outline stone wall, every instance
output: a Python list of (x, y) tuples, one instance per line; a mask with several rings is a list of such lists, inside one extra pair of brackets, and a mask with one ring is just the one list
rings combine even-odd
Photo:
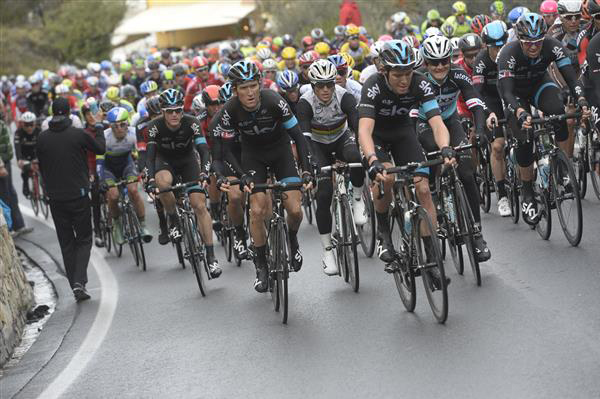
[(9, 359), (15, 347), (19, 344), (21, 336), (26, 319), (26, 313), (33, 304), (33, 295), (31, 286), (27, 281), (4, 218), (0, 211), (0, 367)]

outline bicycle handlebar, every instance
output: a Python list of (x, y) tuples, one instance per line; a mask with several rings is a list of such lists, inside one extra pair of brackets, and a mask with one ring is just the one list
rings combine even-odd
[[(465, 144), (467, 145), (456, 146), (458, 147), (453, 147), (454, 151), (458, 152), (462, 152), (472, 148), (475, 146), (472, 144)], [(441, 154), (441, 150), (438, 151), (427, 153), (427, 158), (436, 158), (440, 156)]]
[[(283, 191), (288, 190), (292, 190), (298, 188), (300, 188), (305, 184), (301, 182), (278, 182), (274, 183), (253, 183), (253, 191), (260, 189), (280, 190)], [(228, 185), (241, 185), (241, 180), (235, 179), (235, 180), (228, 181)]]
[(182, 183), (178, 183), (168, 189), (163, 190), (159, 190), (158, 193), (160, 194), (168, 192), (179, 191), (195, 186), (200, 185), (200, 182), (196, 181), (189, 181), (191, 182)]
[(568, 113), (557, 115), (546, 116), (539, 118), (533, 118), (531, 121), (532, 124), (536, 124), (555, 121), (560, 121), (568, 119), (574, 119), (578, 118), (583, 114), (580, 112), (577, 112), (573, 113)]
[(351, 168), (349, 169), (356, 168), (361, 168), (363, 167), (362, 163), (336, 163), (336, 164), (325, 166), (320, 169), (322, 173), (328, 172), (332, 170), (337, 171), (335, 172), (346, 170), (344, 169)]

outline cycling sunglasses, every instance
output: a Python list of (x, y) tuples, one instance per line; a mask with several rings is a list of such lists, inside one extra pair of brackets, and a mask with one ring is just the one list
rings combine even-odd
[(26, 122), (28, 123), (23, 123), (23, 126), (26, 127), (32, 127), (34, 126), (34, 122)]
[(425, 62), (429, 65), (433, 66), (437, 66), (441, 65), (446, 66), (449, 64), (450, 64), (451, 59), (449, 58), (443, 58), (445, 59), (435, 60), (426, 60)]
[(577, 21), (581, 19), (582, 18), (582, 14), (569, 14), (565, 15), (561, 15), (561, 18), (564, 18), (565, 20), (572, 21)]
[(462, 53), (463, 57), (463, 58), (467, 59), (471, 59), (475, 58), (478, 54), (480, 52), (476, 51), (474, 52), (470, 52)]
[(335, 82), (319, 82), (314, 84), (317, 89), (322, 89), (326, 87), (326, 88), (333, 89), (335, 86)]
[(123, 122), (118, 122), (111, 124), (114, 126), (122, 129), (128, 127), (129, 125), (130, 124), (126, 121), (121, 121)]
[(179, 108), (175, 108), (163, 109), (164, 112), (168, 114), (172, 114), (174, 113), (179, 114), (183, 113), (183, 108), (181, 107), (177, 107)]
[(525, 47), (530, 48), (536, 46), (540, 46), (543, 44), (544, 38), (540, 38), (542, 39), (532, 40), (521, 40), (521, 42)]

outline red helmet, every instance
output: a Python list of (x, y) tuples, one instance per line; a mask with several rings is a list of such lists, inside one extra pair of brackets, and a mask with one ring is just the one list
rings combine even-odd
[(208, 85), (203, 89), (202, 94), (202, 99), (205, 106), (221, 104), (221, 102), (219, 98), (219, 86), (215, 85)]
[(197, 56), (193, 58), (192, 63), (192, 67), (195, 69), (207, 67), (209, 66), (207, 58), (203, 56)]
[(262, 74), (263, 71), (263, 66), (261, 62), (256, 59), (252, 59), (254, 60), (251, 60), (257, 67)]
[(419, 40), (414, 36), (410, 35), (407, 35), (402, 38), (403, 42), (404, 41), (414, 48), (417, 49), (419, 48), (420, 44)]
[(558, 14), (558, 9), (557, 11), (558, 6), (557, 2), (553, 0), (546, 0), (541, 3), (540, 8), (540, 13), (543, 14)]
[(314, 44), (314, 42), (311, 36), (306, 36), (302, 38), (301, 43), (304, 48), (312, 47)]
[(386, 41), (393, 40), (393, 37), (391, 35), (385, 34), (380, 36), (379, 37), (377, 41)]
[(217, 61), (219, 57), (219, 51), (218, 47), (210, 47), (212, 48), (208, 48), (205, 52), (207, 54), (208, 60), (208, 61), (213, 63)]
[(491, 22), (491, 18), (488, 16), (484, 14), (480, 14), (473, 17), (473, 18), (470, 26), (473, 33), (480, 35), (482, 31), (484, 26)]
[(319, 54), (316, 51), (312, 50), (304, 53), (299, 57), (299, 65), (301, 66), (305, 65), (309, 65), (320, 58)]

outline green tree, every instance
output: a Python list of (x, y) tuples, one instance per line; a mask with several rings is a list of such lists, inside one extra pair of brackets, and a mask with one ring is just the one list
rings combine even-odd
[(83, 65), (90, 61), (98, 61), (109, 57), (111, 46), (110, 41), (112, 33), (122, 19), (126, 10), (125, 0), (106, 0), (88, 1), (66, 0), (0, 0), (1, 26), (0, 73), (20, 73), (29, 74), (37, 69), (46, 69), (55, 70), (58, 65), (65, 63)]

